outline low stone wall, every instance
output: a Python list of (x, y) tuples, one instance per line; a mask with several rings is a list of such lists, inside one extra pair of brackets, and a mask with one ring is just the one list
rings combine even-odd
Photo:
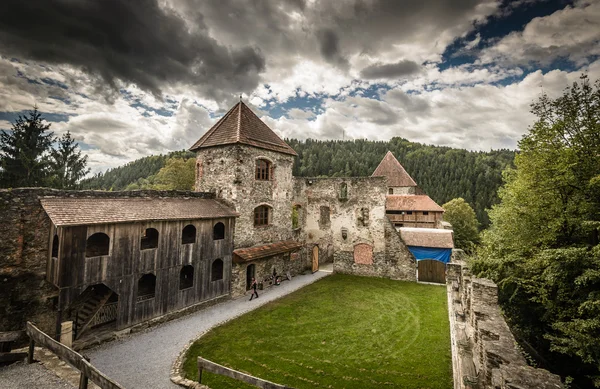
[(472, 277), (464, 263), (449, 263), (447, 267), (447, 282), (449, 302), (449, 310), (452, 338), (452, 349), (455, 389), (473, 388), (486, 389), (527, 389), (552, 389), (563, 388), (560, 377), (542, 369), (538, 369), (528, 366), (500, 310), (497, 297), (497, 286), (490, 280)]
[(0, 325), (0, 331), (23, 330), (27, 320), (34, 322), (44, 332), (53, 335), (56, 327), (56, 308), (58, 289), (46, 280), (46, 269), (50, 242), (49, 238), (51, 222), (41, 206), (39, 197), (84, 197), (107, 198), (160, 197), (181, 197), (214, 198), (214, 194), (185, 191), (154, 191), (148, 190), (117, 192), (97, 191), (72, 191), (41, 188), (0, 189), (0, 264)]

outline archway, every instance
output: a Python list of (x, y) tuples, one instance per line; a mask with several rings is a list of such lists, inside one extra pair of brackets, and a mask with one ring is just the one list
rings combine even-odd
[(247, 266), (246, 277), (246, 290), (249, 290), (251, 286), (252, 282), (252, 280), (255, 276), (255, 264), (251, 264)]

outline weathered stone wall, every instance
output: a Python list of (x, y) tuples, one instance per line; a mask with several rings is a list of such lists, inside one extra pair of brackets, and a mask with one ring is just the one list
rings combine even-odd
[(264, 288), (272, 286), (272, 280), (267, 280), (272, 278), (274, 268), (278, 275), (285, 276), (289, 272), (291, 276), (295, 276), (303, 272), (308, 268), (307, 257), (303, 249), (297, 252), (289, 254), (282, 254), (241, 264), (233, 264), (232, 268), (231, 285), (231, 296), (235, 298), (246, 293), (246, 282), (247, 268), (251, 265), (255, 265), (255, 277), (258, 283), (262, 282)]
[(23, 329), (27, 320), (35, 322), (39, 328), (51, 335), (55, 333), (58, 289), (46, 280), (47, 261), (49, 257), (51, 222), (41, 206), (39, 197), (49, 196), (64, 197), (97, 197), (108, 198), (131, 197), (190, 197), (211, 198), (213, 194), (184, 191), (141, 191), (119, 192), (89, 191), (67, 191), (39, 188), (0, 189), (0, 264), (0, 325), (0, 331), (19, 330)]
[[(292, 176), (293, 156), (253, 147), (242, 145), (233, 145), (202, 149), (197, 152), (196, 181), (196, 190), (216, 193), (217, 197), (224, 199), (233, 206), (240, 215), (236, 222), (235, 237), (234, 242), (235, 248), (248, 247), (260, 244), (293, 238), (291, 213), (292, 214), (291, 202), (293, 193)], [(268, 181), (255, 180), (256, 160), (261, 158), (269, 160), (273, 167), (273, 178)], [(254, 227), (254, 209), (261, 205), (268, 205), (272, 208), (269, 226)]]
[[(334, 271), (352, 274), (411, 280), (415, 280), (415, 264), (414, 259), (385, 215), (385, 200), (388, 188), (384, 177), (363, 177), (359, 178), (294, 178), (294, 205), (298, 207), (301, 223), (300, 234), (310, 249), (316, 244), (319, 248), (319, 264), (329, 262), (333, 259)], [(373, 250), (366, 250), (364, 245), (368, 245)]]
[(463, 263), (449, 263), (447, 273), (450, 319), (452, 335), (452, 348), (455, 388), (502, 389), (506, 388), (533, 389), (551, 389), (562, 388), (560, 377), (542, 369), (538, 369), (528, 366), (525, 359), (517, 347), (516, 342), (502, 314), (497, 301), (497, 286), (490, 280), (472, 277)]

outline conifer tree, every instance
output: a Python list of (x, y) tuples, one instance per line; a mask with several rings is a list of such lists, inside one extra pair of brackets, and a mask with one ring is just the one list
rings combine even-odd
[(45, 185), (49, 170), (48, 152), (54, 139), (53, 133), (49, 131), (50, 125), (43, 122), (42, 114), (35, 108), (26, 115), (18, 117), (10, 131), (0, 131), (0, 187), (29, 187)]
[(79, 182), (91, 170), (87, 167), (87, 156), (81, 156), (81, 152), (78, 148), (78, 145), (71, 136), (70, 132), (67, 131), (58, 141), (57, 148), (51, 150), (50, 166), (51, 170), (51, 175), (49, 183), (52, 187), (64, 189), (71, 189), (76, 188)]

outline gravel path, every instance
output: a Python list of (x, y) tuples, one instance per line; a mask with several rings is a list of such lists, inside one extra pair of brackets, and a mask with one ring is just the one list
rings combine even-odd
[(56, 376), (54, 373), (37, 363), (29, 365), (24, 362), (20, 362), (0, 368), (0, 389), (74, 389), (74, 387)]
[(83, 352), (91, 358), (91, 363), (109, 377), (115, 380), (128, 389), (155, 389), (175, 388), (179, 387), (171, 382), (169, 377), (172, 364), (184, 347), (199, 334), (219, 324), (224, 321), (255, 309), (282, 296), (286, 295), (330, 274), (329, 272), (320, 271), (310, 275), (300, 275), (295, 277), (290, 281), (285, 281), (279, 286), (272, 287), (260, 294), (260, 298), (249, 302), (247, 297), (243, 297), (210, 307), (192, 314), (116, 341)]

